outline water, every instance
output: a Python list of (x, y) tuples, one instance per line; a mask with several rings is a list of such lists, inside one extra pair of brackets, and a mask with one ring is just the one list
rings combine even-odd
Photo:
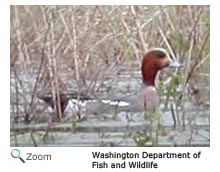
[[(43, 102), (38, 99), (35, 99), (33, 108), (31, 109), (33, 120), (28, 124), (24, 123), (24, 115), (28, 108), (35, 81), (36, 73), (30, 73), (26, 72), (18, 76), (21, 83), (17, 82), (17, 87), (15, 81), (18, 81), (12, 73), (11, 78), (11, 146), (140, 146), (140, 139), (148, 139), (145, 144), (145, 146), (152, 146), (153, 135), (157, 132), (159, 138), (157, 146), (209, 146), (210, 142), (209, 121), (210, 114), (209, 105), (203, 104), (196, 105), (193, 98), (185, 96), (180, 106), (176, 107), (175, 101), (171, 102), (174, 106), (175, 114), (172, 114), (170, 108), (166, 109), (164, 105), (166, 97), (161, 91), (160, 123), (160, 127), (155, 130), (152, 129), (152, 125), (144, 117), (144, 113), (131, 113), (121, 112), (117, 114), (111, 113), (98, 115), (86, 114), (86, 119), (75, 123), (76, 117), (71, 118), (59, 123), (48, 124), (48, 106)], [(138, 69), (138, 65), (132, 65), (132, 69), (128, 64), (109, 76), (108, 80), (105, 81), (100, 93), (98, 94), (99, 98), (108, 98), (109, 95), (113, 96), (122, 96), (132, 94), (136, 94), (141, 84), (141, 75)], [(72, 79), (66, 79), (67, 87), (67, 91), (70, 92), (76, 87)], [(97, 81), (97, 87), (101, 81)], [(68, 78), (68, 73), (64, 76)], [(206, 101), (209, 101), (208, 96)]]

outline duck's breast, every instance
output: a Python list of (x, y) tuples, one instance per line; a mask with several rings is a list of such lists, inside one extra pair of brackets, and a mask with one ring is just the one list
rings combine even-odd
[(141, 91), (141, 96), (140, 94), (141, 100), (141, 102), (140, 103), (143, 108), (143, 110), (148, 111), (154, 112), (159, 105), (159, 96), (158, 96), (156, 88), (152, 86), (147, 86), (146, 88)]

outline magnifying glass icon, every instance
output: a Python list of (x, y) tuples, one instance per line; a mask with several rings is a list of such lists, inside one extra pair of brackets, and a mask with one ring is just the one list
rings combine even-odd
[(24, 164), (25, 162), (23, 158), (21, 158), (20, 154), (20, 150), (17, 149), (13, 149), (11, 152), (11, 156), (14, 158), (19, 158)]

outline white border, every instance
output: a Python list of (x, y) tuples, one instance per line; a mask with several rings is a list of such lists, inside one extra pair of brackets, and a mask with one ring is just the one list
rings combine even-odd
[[(5, 170), (8, 171), (24, 172), (37, 171), (51, 171), (56, 172), (66, 170), (77, 171), (82, 170), (97, 171), (97, 169), (92, 169), (91, 166), (92, 158), (91, 151), (97, 151), (108, 152), (109, 150), (113, 151), (124, 152), (126, 151), (133, 152), (149, 151), (154, 152), (168, 151), (176, 152), (195, 152), (202, 151), (202, 158), (198, 160), (169, 160), (157, 161), (159, 165), (159, 169), (156, 171), (171, 171), (169, 172), (178, 171), (204, 171), (215, 169), (212, 171), (219, 171), (219, 165), (220, 129), (220, 110), (219, 106), (220, 74), (220, 57), (219, 53), (220, 47), (220, 29), (219, 25), (220, 7), (218, 1), (200, 0), (176, 0), (157, 0), (152, 1), (134, 0), (121, 1), (117, 0), (106, 1), (106, 0), (89, 1), (83, 0), (74, 2), (73, 0), (39, 0), (35, 1), (25, 0), (13, 0), (9, 1), (2, 1), (0, 7), (0, 17), (1, 21), (0, 32), (0, 46), (1, 52), (0, 56), (1, 60), (0, 67), (0, 96), (1, 117), (0, 120), (0, 162), (1, 166), (0, 167), (1, 171)], [(10, 4), (40, 4), (44, 5), (49, 4), (88, 4), (86, 5), (97, 4), (102, 5), (104, 4), (117, 5), (134, 4), (141, 5), (145, 4), (154, 5), (200, 5), (211, 5), (211, 73), (211, 85), (210, 89), (211, 99), (211, 148), (128, 148), (67, 148), (21, 148), (21, 152), (32, 152), (45, 154), (46, 153), (51, 153), (54, 159), (50, 162), (42, 162), (38, 161), (29, 162), (25, 164), (20, 163), (19, 160), (11, 158), (10, 153), (11, 150), (10, 145), (10, 128), (9, 124), (10, 94), (10, 62), (9, 64), (10, 54)], [(151, 169), (127, 169), (123, 171), (145, 171)], [(107, 169), (104, 171), (109, 171), (112, 169)]]

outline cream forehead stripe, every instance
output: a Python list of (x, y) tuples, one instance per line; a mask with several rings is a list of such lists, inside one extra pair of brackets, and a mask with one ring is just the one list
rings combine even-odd
[(151, 49), (147, 52), (154, 51), (162, 51), (167, 57), (171, 62), (172, 60), (170, 56), (166, 50), (162, 48), (153, 48)]

